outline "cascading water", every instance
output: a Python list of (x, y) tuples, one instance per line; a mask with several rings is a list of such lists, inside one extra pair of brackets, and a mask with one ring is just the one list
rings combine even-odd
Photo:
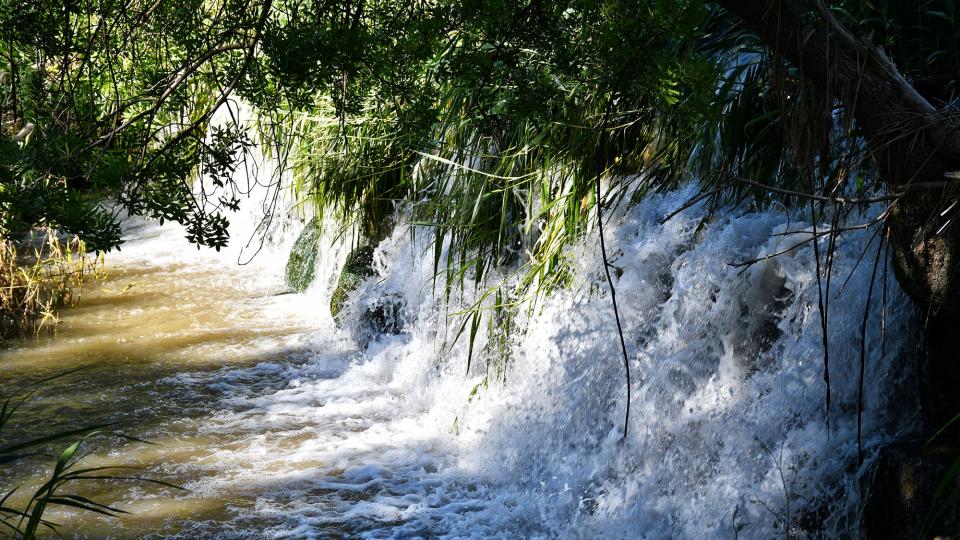
[[(367, 491), (361, 502), (345, 501), (334, 516), (303, 498), (275, 510), (298, 528), (314, 520), (353, 523), (371, 535), (638, 537), (776, 537), (789, 522), (792, 535), (849, 533), (857, 527), (859, 496), (856, 426), (861, 327), (877, 241), (868, 248), (869, 231), (842, 238), (836, 256), (828, 324), (831, 353), (831, 410), (827, 421), (816, 273), (811, 245), (742, 268), (730, 265), (778, 252), (810, 237), (803, 227), (778, 212), (728, 213), (696, 232), (705, 212), (694, 209), (661, 225), (660, 220), (692, 194), (681, 192), (651, 198), (623, 215), (609, 242), (635, 383), (628, 437), (621, 441), (625, 388), (611, 306), (604, 292), (598, 246), (589, 240), (569, 254), (577, 263), (577, 285), (548, 299), (542, 311), (520, 325), (525, 331), (514, 339), (512, 361), (501, 382), (487, 381), (481, 365), (465, 378), (466, 348), (443, 349), (451, 335), (429, 286), (432, 269), (422, 256), (426, 249), (400, 230), (381, 251), (381, 280), (360, 291), (356, 303), (388, 293), (404, 296), (411, 322), (406, 335), (382, 339), (365, 350), (361, 363), (345, 374), (352, 393), (388, 393), (390, 406), (368, 431), (387, 432), (389, 444), (373, 453), (401, 459), (347, 460), (345, 471), (360, 471), (352, 484)], [(879, 273), (867, 324), (863, 427), (867, 455), (893, 434), (910, 427), (914, 403), (900, 403), (912, 382), (908, 351), (913, 312), (891, 278), (885, 283)], [(308, 383), (282, 393), (316, 399), (345, 381)], [(881, 296), (888, 298), (884, 316)]]
[[(857, 527), (862, 477), (879, 445), (912, 425), (914, 404), (900, 402), (909, 392), (912, 307), (883, 268), (877, 276), (867, 327), (863, 427), (866, 465), (858, 466), (856, 432), (861, 330), (876, 241), (858, 264), (873, 231), (852, 231), (838, 240), (828, 320), (832, 402), (827, 421), (816, 272), (810, 244), (743, 268), (728, 264), (776, 253), (810, 236), (784, 212), (722, 212), (700, 229), (706, 211), (696, 206), (661, 225), (659, 221), (691, 196), (692, 190), (652, 196), (617, 216), (606, 230), (634, 381), (628, 437), (621, 439), (626, 391), (619, 347), (596, 242), (588, 239), (568, 253), (575, 266), (573, 287), (546, 298), (537, 311), (522, 318), (508, 342), (510, 362), (504, 367), (484, 355), (482, 331), (468, 374), (466, 340), (453, 341), (459, 325), (448, 317), (427, 239), (402, 225), (375, 252), (376, 274), (351, 295), (340, 331), (328, 314), (330, 290), (346, 247), (323, 238), (314, 284), (303, 294), (282, 294), (285, 254), (297, 231), (292, 227), (247, 266), (235, 267), (236, 253), (224, 253), (222, 263), (188, 248), (176, 229), (131, 222), (129, 243), (110, 261), (129, 278), (144, 274), (143, 285), (159, 302), (119, 304), (109, 295), (94, 296), (81, 315), (99, 321), (82, 327), (80, 315), (69, 315), (57, 340), (8, 354), (4, 361), (61, 360), (83, 348), (100, 357), (93, 370), (123, 372), (123, 383), (104, 375), (99, 390), (115, 397), (110, 417), (132, 433), (161, 443), (156, 449), (128, 443), (103, 461), (132, 460), (192, 490), (187, 494), (130, 489), (117, 503), (135, 514), (120, 521), (86, 517), (77, 534), (131, 536), (314, 538), (334, 536), (399, 537), (767, 538), (790, 535), (844, 535)], [(364, 310), (388, 297), (403, 330), (356, 341)], [(117, 345), (137, 340), (149, 342), (134, 353)], [(168, 329), (148, 330), (156, 320), (177, 320)], [(114, 277), (106, 286), (115, 292), (128, 278)], [(102, 396), (82, 409), (102, 408)]]

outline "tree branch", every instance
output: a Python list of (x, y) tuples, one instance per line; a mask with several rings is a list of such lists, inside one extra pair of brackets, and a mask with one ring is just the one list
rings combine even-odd
[(882, 50), (857, 39), (839, 23), (819, 0), (814, 4), (828, 29), (818, 28), (805, 23), (792, 2), (787, 0), (717, 0), (718, 4), (739, 17), (774, 52), (802, 70), (803, 75), (852, 106), (854, 116), (864, 128), (868, 138), (887, 137), (890, 126), (908, 122), (929, 137), (930, 145), (941, 157), (960, 161), (960, 132), (948, 117), (922, 97), (904, 78)]

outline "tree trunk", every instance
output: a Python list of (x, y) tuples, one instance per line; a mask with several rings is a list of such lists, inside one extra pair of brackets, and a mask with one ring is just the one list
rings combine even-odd
[(948, 172), (960, 170), (960, 134), (948, 118), (920, 95), (901, 75), (881, 50), (851, 36), (817, 0), (813, 2), (820, 22), (816, 27), (805, 22), (790, 0), (716, 0), (719, 4), (742, 19), (772, 50), (798, 68), (805, 79), (826, 90), (849, 109), (863, 131), (881, 177), (891, 193), (903, 193), (887, 220), (894, 267), (900, 285), (920, 308), (926, 336), (926, 350), (919, 359), (922, 384), (920, 399), (927, 430), (940, 428), (960, 411), (960, 308), (959, 257), (960, 253), (960, 226), (948, 222), (957, 215), (951, 205), (960, 184), (945, 177)]

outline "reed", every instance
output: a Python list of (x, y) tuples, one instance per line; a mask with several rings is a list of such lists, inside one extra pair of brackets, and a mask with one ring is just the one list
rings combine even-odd
[(79, 301), (83, 285), (87, 279), (101, 277), (104, 271), (103, 253), (89, 254), (84, 242), (75, 237), (64, 240), (52, 228), (32, 232), (24, 241), (0, 240), (0, 338), (7, 339), (22, 335), (38, 336), (41, 331), (52, 332), (59, 321), (60, 308), (74, 304)]

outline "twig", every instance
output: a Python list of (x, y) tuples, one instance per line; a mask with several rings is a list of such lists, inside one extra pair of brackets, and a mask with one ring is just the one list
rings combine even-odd
[(692, 198), (662, 219), (660, 220), (659, 224), (662, 225), (680, 213), (696, 204), (704, 199), (717, 194), (728, 188), (730, 186), (724, 186), (719, 188), (703, 193)]
[[(870, 204), (898, 199), (901, 194), (871, 197), (857, 198), (830, 197), (780, 188), (766, 184), (724, 173), (724, 176), (732, 180), (761, 188), (773, 192), (785, 195), (798, 197), (811, 200), (842, 204)], [(911, 184), (908, 186), (916, 186), (919, 184)]]
[(883, 228), (877, 228), (871, 236), (845, 280), (840, 289), (834, 297), (838, 299), (843, 292), (859, 265), (862, 261), (876, 237)]
[(878, 246), (872, 273), (861, 326), (860, 359), (857, 416), (857, 446), (858, 464), (862, 465), (863, 461), (862, 448), (862, 421), (864, 390), (866, 347), (866, 331), (873, 290), (874, 286), (881, 253), (883, 248), (883, 236)]
[(858, 52), (864, 47), (835, 17), (823, 3), (822, 0), (815, 0), (814, 5), (821, 17), (831, 30), (840, 36), (841, 39), (854, 51)]
[(738, 268), (751, 266), (756, 263), (771, 259), (790, 252), (806, 244), (811, 242), (814, 238), (825, 235), (827, 233), (819, 233), (807, 239), (799, 242), (790, 247), (780, 251), (750, 260), (734, 263), (728, 263), (729, 266)]
[[(817, 240), (816, 215), (814, 205), (810, 205), (811, 217), (813, 232), (812, 239), (815, 262), (818, 291), (818, 305), (821, 323), (822, 343), (824, 351), (824, 364), (823, 377), (825, 384), (825, 405), (827, 432), (828, 440), (830, 431), (830, 405), (831, 399), (830, 384), (829, 361), (829, 344), (827, 318), (827, 314), (824, 299), (824, 293), (821, 274), (821, 267), (819, 253), (819, 245)], [(810, 190), (813, 191), (813, 181), (811, 178), (810, 183)]]
[(598, 136), (597, 155), (596, 154), (597, 166), (595, 182), (597, 219), (604, 270), (610, 293), (623, 359), (626, 377), (627, 399), (623, 431), (623, 438), (627, 439), (630, 413), (632, 383), (629, 363), (616, 296), (616, 290), (612, 278), (606, 248), (603, 228), (601, 179), (603, 171), (603, 161), (601, 160), (603, 155), (604, 135), (609, 115), (613, 102), (612, 94), (608, 99), (607, 106)]

